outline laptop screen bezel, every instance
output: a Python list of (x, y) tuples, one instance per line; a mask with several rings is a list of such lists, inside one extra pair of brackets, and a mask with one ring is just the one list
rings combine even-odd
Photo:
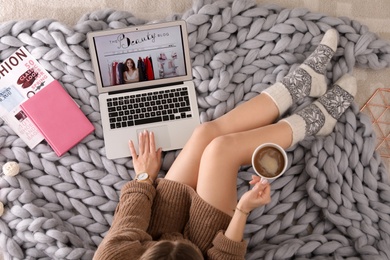
[[(95, 76), (97, 88), (99, 93), (104, 93), (128, 90), (133, 90), (152, 87), (152, 86), (167, 85), (191, 80), (193, 79), (190, 55), (186, 22), (183, 19), (178, 21), (146, 24), (142, 25), (138, 25), (120, 29), (111, 29), (100, 31), (88, 32), (87, 37), (92, 65)], [(103, 86), (102, 80), (102, 76), (99, 69), (98, 56), (95, 44), (95, 37), (106, 36), (137, 31), (146, 31), (160, 28), (171, 27), (174, 26), (180, 26), (180, 30), (182, 39), (183, 47), (184, 60), (186, 75), (173, 77), (133, 83), (109, 86)]]

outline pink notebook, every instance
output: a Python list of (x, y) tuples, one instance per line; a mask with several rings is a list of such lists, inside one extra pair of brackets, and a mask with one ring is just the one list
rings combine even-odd
[(78, 143), (93, 131), (94, 127), (80, 109), (75, 102), (66, 91), (59, 82), (55, 80), (21, 105), (22, 109), (42, 133), (46, 140), (58, 156), (62, 155)]

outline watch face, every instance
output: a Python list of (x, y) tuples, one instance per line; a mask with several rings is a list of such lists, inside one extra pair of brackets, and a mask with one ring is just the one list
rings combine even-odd
[(140, 173), (137, 177), (138, 180), (145, 180), (149, 177), (147, 173)]

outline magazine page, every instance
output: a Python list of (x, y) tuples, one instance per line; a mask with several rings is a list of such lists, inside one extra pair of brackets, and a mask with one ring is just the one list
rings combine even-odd
[(38, 129), (24, 113), (19, 105), (22, 103), (53, 81), (54, 79), (38, 62), (27, 50), (25, 47), (21, 47), (0, 64), (0, 116), (30, 148), (33, 148), (43, 140), (44, 138)]

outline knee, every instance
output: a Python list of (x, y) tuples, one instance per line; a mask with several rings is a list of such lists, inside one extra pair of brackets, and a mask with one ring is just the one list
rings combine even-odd
[(219, 135), (219, 130), (217, 124), (216, 124), (213, 122), (206, 122), (197, 126), (194, 131), (193, 136), (197, 140), (203, 140), (209, 143), (215, 138)]
[(235, 156), (235, 147), (237, 147), (236, 138), (234, 138), (234, 135), (224, 135), (213, 139), (206, 148), (203, 155), (204, 156), (213, 160), (221, 158), (224, 161), (228, 160), (232, 160)]

